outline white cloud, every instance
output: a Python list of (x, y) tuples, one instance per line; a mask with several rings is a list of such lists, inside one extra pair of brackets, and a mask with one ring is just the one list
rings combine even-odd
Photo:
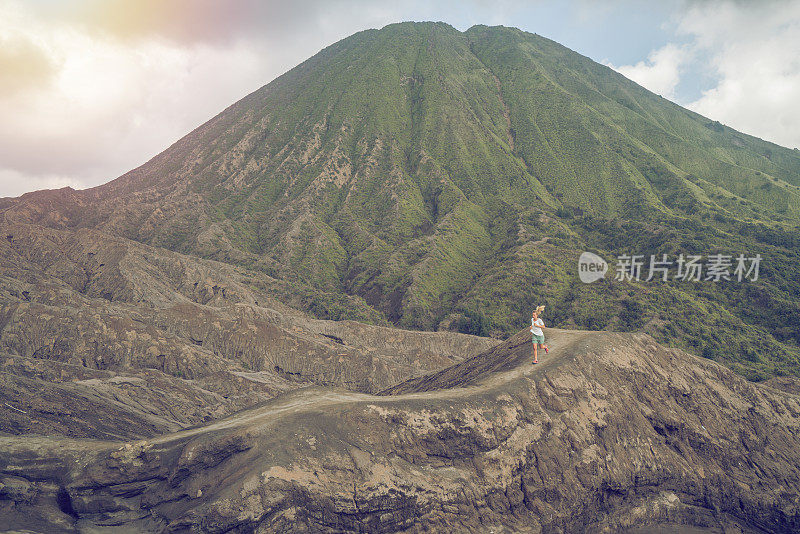
[(83, 188), (84, 184), (80, 181), (73, 178), (51, 174), (38, 175), (24, 174), (16, 171), (4, 169), (0, 169), (0, 182), (3, 186), (0, 196), (18, 196), (30, 191), (44, 189), (57, 189), (65, 187), (71, 187), (75, 189)]
[[(605, 62), (609, 66), (648, 89), (673, 100), (701, 114), (744, 132), (790, 147), (800, 147), (800, 83), (800, 2), (777, 1), (743, 2), (732, 0), (689, 1), (677, 14), (675, 40), (684, 44), (669, 43), (649, 54), (646, 61), (617, 67)], [(713, 76), (714, 86), (704, 90), (701, 97), (693, 101), (679, 101), (675, 95), (683, 75), (691, 71)]]
[(800, 2), (737, 3), (715, 2), (697, 4), (690, 8), (681, 19), (679, 27), (680, 32), (693, 38), (696, 48), (705, 50), (711, 59), (707, 68), (715, 70), (719, 77), (718, 85), (703, 92), (702, 97), (686, 105), (690, 109), (742, 131), (790, 147), (800, 147), (800, 47)]
[(669, 43), (661, 48), (651, 52), (646, 61), (641, 61), (633, 65), (625, 65), (617, 67), (605, 61), (609, 67), (613, 68), (625, 76), (653, 92), (670, 99), (675, 99), (675, 90), (681, 78), (681, 69), (690, 57), (690, 51), (685, 47)]
[[(38, 18), (17, 2), (0, 2), (0, 41), (31, 56), (40, 55), (50, 70), (42, 75), (41, 68), (24, 78), (22, 68), (7, 74), (23, 80), (0, 95), (0, 196), (16, 194), (40, 186), (89, 186), (105, 182), (140, 164), (215, 114), (263, 83), (264, 72), (275, 73), (274, 59), (246, 44), (231, 42), (219, 47), (198, 43), (186, 45), (160, 39), (152, 39), (123, 42), (106, 35), (86, 32), (73, 25)], [(13, 66), (22, 62), (6, 53), (6, 64)]]

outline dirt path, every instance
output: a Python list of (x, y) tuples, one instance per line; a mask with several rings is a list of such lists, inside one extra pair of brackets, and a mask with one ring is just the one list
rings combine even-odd
[[(541, 374), (557, 367), (595, 345), (598, 332), (560, 330), (548, 329), (549, 354), (540, 354), (539, 364), (533, 365), (533, 355), (531, 342), (526, 330), (524, 336), (525, 341), (517, 342), (518, 334), (491, 350), (499, 349), (505, 364), (497, 371), (488, 371), (477, 377), (468, 385), (395, 395), (378, 396), (316, 386), (293, 391), (263, 404), (202, 427), (192, 428), (148, 440), (152, 443), (161, 443), (193, 436), (202, 433), (242, 426), (284, 415), (346, 403), (393, 403), (416, 399), (434, 398), (438, 399), (459, 398), (473, 394), (477, 391), (494, 389), (520, 377)], [(441, 371), (453, 370), (458, 373), (480, 363), (482, 359), (491, 357), (491, 353), (480, 355)]]
[[(296, 390), (259, 405), (206, 425), (187, 429), (143, 441), (154, 444), (163, 444), (192, 437), (201, 434), (239, 427), (270, 420), (287, 415), (348, 403), (393, 403), (416, 399), (433, 398), (437, 399), (460, 398), (473, 394), (477, 391), (495, 389), (520, 377), (545, 373), (576, 357), (582, 352), (590, 349), (603, 334), (596, 332), (547, 329), (547, 341), (550, 347), (550, 354), (540, 354), (540, 363), (533, 366), (533, 352), (528, 330), (521, 332), (485, 353), (419, 379), (445, 376), (444, 382), (455, 382), (454, 386), (435, 387), (430, 390), (392, 395), (372, 395), (316, 386)], [(84, 448), (90, 443), (96, 449), (119, 448), (121, 441), (105, 441), (23, 436), (0, 437), (0, 447), (23, 445), (47, 448), (49, 446), (63, 448), (72, 446)]]

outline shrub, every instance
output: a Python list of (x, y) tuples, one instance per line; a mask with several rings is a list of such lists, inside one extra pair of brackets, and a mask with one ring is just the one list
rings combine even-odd
[(461, 333), (484, 337), (488, 337), (490, 324), (489, 320), (481, 313), (468, 310), (463, 310), (461, 316), (456, 323), (456, 330)]

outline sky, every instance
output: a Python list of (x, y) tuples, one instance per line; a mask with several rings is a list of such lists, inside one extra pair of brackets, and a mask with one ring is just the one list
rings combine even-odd
[(140, 165), (237, 100), (259, 88), (328, 45), (361, 30), (406, 20), (442, 20), (463, 31), (475, 24), (512, 26), (543, 35), (610, 67), (665, 98), (739, 130), (788, 147), (800, 146), (800, 0), (663, 0), (656, 2), (570, 0), (515, 2), (508, 0), (427, 1), (293, 0), (0, 0), (0, 196), (17, 196), (31, 190), (65, 187), (84, 188), (102, 184)]

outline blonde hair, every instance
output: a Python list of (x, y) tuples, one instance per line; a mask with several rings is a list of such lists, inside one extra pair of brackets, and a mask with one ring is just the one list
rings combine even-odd
[(534, 309), (533, 314), (537, 314), (538, 315), (542, 313), (544, 311), (545, 307), (544, 305), (539, 305), (541, 306), (537, 306), (535, 310)]

